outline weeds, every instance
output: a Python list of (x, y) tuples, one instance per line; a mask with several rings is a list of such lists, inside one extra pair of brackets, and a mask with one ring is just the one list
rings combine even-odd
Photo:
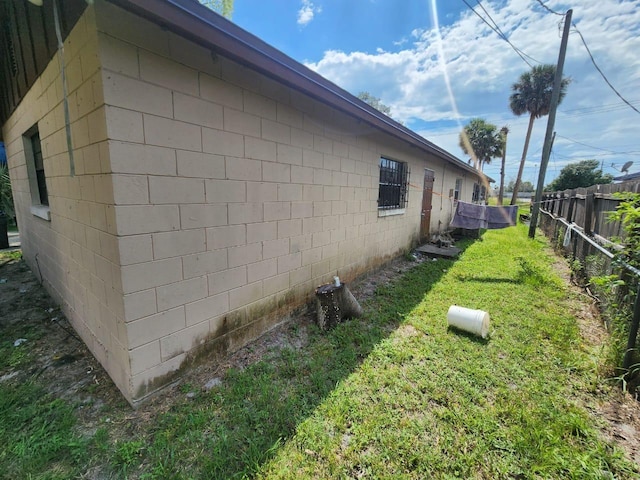
[(139, 463), (141, 457), (145, 446), (145, 443), (141, 440), (130, 440), (117, 443), (114, 450), (114, 454), (112, 458), (112, 465), (119, 470), (125, 475), (130, 467), (135, 464)]

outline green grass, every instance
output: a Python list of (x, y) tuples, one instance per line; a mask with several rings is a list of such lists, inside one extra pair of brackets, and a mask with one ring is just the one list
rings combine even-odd
[[(594, 386), (592, 351), (581, 342), (571, 309), (574, 299), (550, 268), (553, 258), (548, 255), (542, 241), (528, 241), (521, 226), (516, 236), (513, 229), (486, 233), (482, 240), (468, 247), (458, 263), (443, 266), (447, 273), (432, 289), (428, 279), (432, 265), (424, 264), (407, 275), (400, 283), (381, 292), (377, 311), (369, 312), (374, 323), (390, 316), (394, 310), (406, 311), (399, 329), (376, 346), (359, 368), (346, 378), (297, 430), (295, 434), (260, 471), (261, 478), (325, 477), (410, 478), (600, 478), (610, 472), (617, 478), (635, 478), (638, 472), (614, 448), (602, 441), (580, 399)], [(487, 342), (446, 328), (446, 309), (453, 304), (486, 310), (492, 315), (492, 336)], [(409, 290), (425, 290), (424, 299), (411, 308), (405, 296)]]
[(20, 250), (9, 250), (5, 251), (0, 251), (0, 264), (4, 263), (4, 261), (11, 260), (18, 260), (22, 258), (22, 251)]
[[(638, 468), (625, 460), (620, 452), (598, 436), (595, 421), (584, 406), (596, 386), (596, 359), (591, 346), (582, 343), (572, 311), (577, 301), (551, 267), (555, 260), (543, 239), (527, 240), (525, 226), (485, 233), (480, 240), (463, 242), (464, 253), (458, 261), (442, 260), (420, 264), (391, 285), (382, 286), (365, 306), (365, 318), (345, 322), (325, 334), (311, 326), (307, 347), (272, 351), (266, 358), (242, 370), (228, 370), (222, 385), (207, 392), (186, 384), (167, 412), (158, 415), (144, 428), (132, 426), (125, 437), (103, 429), (84, 438), (76, 432), (70, 405), (38, 394), (37, 386), (29, 384), (10, 388), (0, 382), (0, 423), (0, 472), (29, 472), (35, 478), (71, 478), (84, 472), (89, 465), (99, 465), (114, 478), (480, 478), (608, 478), (638, 478)], [(446, 313), (451, 304), (486, 310), (491, 316), (491, 336), (487, 341), (446, 327)], [(195, 398), (185, 398), (186, 391), (196, 391)]]
[(89, 441), (75, 433), (73, 429), (75, 422), (74, 410), (69, 404), (45, 394), (42, 388), (29, 382), (9, 388), (2, 386), (0, 390), (0, 462), (0, 478), (12, 479), (27, 478), (68, 479), (78, 474), (86, 463), (89, 446)]

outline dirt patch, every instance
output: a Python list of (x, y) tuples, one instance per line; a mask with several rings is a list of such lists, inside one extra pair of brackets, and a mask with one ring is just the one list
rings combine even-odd
[(47, 388), (52, 395), (79, 404), (78, 414), (86, 419), (97, 414), (106, 403), (113, 405), (123, 405), (124, 401), (105, 371), (95, 359), (33, 273), (23, 261), (12, 260), (0, 266), (0, 338), (13, 344), (17, 353), (24, 355), (26, 368), (10, 368), (0, 371), (0, 381), (24, 382), (33, 379)]
[[(229, 369), (242, 369), (285, 348), (300, 349), (307, 345), (309, 330), (315, 319), (314, 305), (296, 311), (290, 321), (272, 330), (220, 362), (214, 364), (203, 362), (191, 369), (175, 384), (165, 389), (135, 410), (127, 404), (104, 370), (93, 357), (31, 271), (23, 261), (12, 260), (0, 266), (0, 338), (15, 341), (25, 339), (19, 346), (29, 357), (28, 368), (16, 369), (11, 367), (0, 369), (0, 382), (22, 382), (34, 377), (54, 395), (76, 404), (80, 431), (90, 434), (100, 425), (109, 424), (112, 438), (121, 438), (136, 432), (142, 432), (157, 415), (170, 409), (176, 400), (199, 390), (212, 388), (221, 382)], [(640, 405), (632, 395), (626, 395), (612, 388), (601, 387), (589, 394), (592, 401), (585, 401), (585, 405), (600, 422), (603, 436), (621, 447), (632, 461), (640, 464)], [(354, 295), (362, 304), (373, 297), (377, 288), (393, 281), (422, 262), (433, 260), (417, 254), (414, 258), (400, 257), (348, 286)], [(585, 343), (595, 349), (602, 345), (607, 334), (594, 305), (576, 301), (575, 315)], [(570, 276), (567, 263), (560, 259), (554, 267), (567, 282)], [(411, 336), (415, 334), (411, 327), (400, 328), (400, 335)], [(573, 294), (578, 296), (586, 295), (573, 286)]]

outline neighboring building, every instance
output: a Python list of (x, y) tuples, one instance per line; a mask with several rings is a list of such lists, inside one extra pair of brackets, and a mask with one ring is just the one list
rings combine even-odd
[(460, 160), (377, 111), (325, 79), (192, 0), (97, 0), (90, 5), (84, 0), (58, 0), (64, 47), (64, 70), (57, 49), (52, 0), (39, 7), (22, 0), (0, 3), (0, 21), (7, 27), (0, 41), (0, 83), (4, 99), (0, 112), (25, 260), (37, 272), (72, 324), (128, 400), (134, 404), (175, 378), (199, 353), (221, 358), (283, 321), (292, 309), (312, 299), (315, 287), (338, 275), (347, 282), (409, 249), (423, 239), (447, 229), (455, 200), (471, 201), (475, 183), (486, 185), (487, 178)]
[(636, 172), (634, 173), (627, 173), (624, 175), (618, 176), (613, 179), (616, 182), (623, 182), (640, 179), (640, 172)]

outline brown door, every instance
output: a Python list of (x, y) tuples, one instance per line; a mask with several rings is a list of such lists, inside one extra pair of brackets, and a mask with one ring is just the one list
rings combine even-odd
[(432, 205), (432, 199), (434, 180), (434, 172), (425, 168), (422, 205), (421, 220), (420, 237), (422, 241), (427, 240), (429, 235)]

